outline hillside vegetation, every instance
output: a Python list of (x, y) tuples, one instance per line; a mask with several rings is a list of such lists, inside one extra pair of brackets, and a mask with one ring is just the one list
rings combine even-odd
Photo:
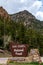
[[(19, 42), (21, 45), (21, 43), (24, 44), (29, 44), (29, 49), (34, 48), (38, 48), (40, 52), (40, 55), (43, 55), (43, 22), (36, 19), (33, 15), (26, 11), (24, 11), (11, 15), (10, 16), (11, 18), (8, 17), (6, 18), (0, 15), (0, 47), (4, 47), (4, 35), (7, 36), (8, 35), (9, 36), (10, 35), (11, 36), (11, 40), (13, 40), (15, 42)], [(7, 44), (5, 48), (9, 46)]]

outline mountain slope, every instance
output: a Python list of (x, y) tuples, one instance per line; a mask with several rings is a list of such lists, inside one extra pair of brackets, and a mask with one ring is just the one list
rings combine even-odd
[(19, 12), (15, 14), (11, 15), (11, 19), (17, 22), (20, 21), (24, 21), (22, 22), (28, 23), (32, 20), (36, 18), (32, 15), (32, 14), (25, 10), (20, 12)]
[(26, 10), (23, 11), (10, 15), (12, 20), (16, 22), (23, 22), (25, 26), (26, 25), (28, 27), (35, 29), (41, 30), (39, 29), (43, 28), (43, 22), (40, 21), (35, 18), (35, 16), (34, 16)]

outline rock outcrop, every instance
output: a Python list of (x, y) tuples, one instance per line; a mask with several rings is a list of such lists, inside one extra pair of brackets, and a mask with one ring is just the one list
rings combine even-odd
[(7, 12), (3, 7), (0, 7), (0, 17), (4, 17), (2, 18), (7, 19), (9, 18), (10, 20), (10, 16)]
[(40, 62), (41, 60), (40, 53), (39, 55), (39, 50), (37, 49), (31, 49), (29, 55), (29, 61), (32, 62)]

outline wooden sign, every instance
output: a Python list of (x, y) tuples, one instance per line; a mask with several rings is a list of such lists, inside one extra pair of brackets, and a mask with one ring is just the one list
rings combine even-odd
[(26, 57), (28, 54), (28, 45), (26, 44), (17, 44), (10, 42), (10, 49), (13, 57)]

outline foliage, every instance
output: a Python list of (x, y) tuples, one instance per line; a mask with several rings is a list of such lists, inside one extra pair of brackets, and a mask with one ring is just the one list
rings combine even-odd
[[(0, 39), (5, 35), (3, 34), (7, 35), (11, 35), (12, 36), (12, 40), (16, 42), (18, 42), (24, 44), (29, 44), (30, 48), (33, 47), (34, 48), (38, 48), (40, 50), (40, 54), (43, 55), (43, 34), (41, 33), (43, 30), (43, 28), (39, 29), (41, 30), (41, 32), (39, 31), (38, 33), (37, 29), (32, 28), (32, 25), (31, 27), (27, 27), (25, 26), (23, 21), (21, 22), (22, 21), (17, 22), (10, 20), (10, 21), (6, 19), (7, 20), (2, 20), (4, 19), (0, 17)], [(1, 43), (0, 44), (2, 47)]]

